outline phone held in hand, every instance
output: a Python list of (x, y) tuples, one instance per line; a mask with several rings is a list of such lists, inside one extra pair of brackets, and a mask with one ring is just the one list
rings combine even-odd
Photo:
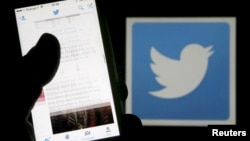
[(119, 95), (116, 88), (117, 79), (114, 58), (113, 59), (111, 44), (107, 28), (104, 21), (104, 16), (98, 5), (98, 0), (67, 0), (27, 5), (15, 9), (16, 20), (22, 54), (25, 55), (37, 42), (40, 36), (44, 33), (50, 33), (54, 35), (58, 38), (61, 48), (61, 55), (59, 67), (53, 79), (44, 87), (40, 97), (39, 97), (32, 110), (31, 115), (34, 127), (35, 137), (37, 141), (74, 141), (91, 140), (108, 139), (120, 136), (120, 131), (119, 127), (121, 111)]

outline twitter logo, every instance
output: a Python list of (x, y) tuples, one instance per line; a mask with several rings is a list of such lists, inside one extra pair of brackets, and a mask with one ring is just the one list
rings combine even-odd
[(126, 83), (129, 95), (126, 101), (126, 112), (137, 115), (142, 121), (143, 125), (190, 125), (227, 124), (235, 124), (235, 111), (236, 107), (235, 100), (235, 50), (236, 46), (235, 41), (235, 31), (236, 23), (234, 18), (153, 18), (137, 18), (127, 18), (127, 24), (126, 63)]
[(59, 13), (59, 9), (55, 9), (57, 10), (53, 10), (53, 14), (56, 15), (60, 14)]
[(212, 46), (204, 47), (201, 45), (196, 43), (192, 43), (187, 45), (182, 49), (179, 60), (175, 59), (165, 56), (158, 51), (157, 51), (155, 47), (151, 47), (150, 54), (152, 60), (151, 67), (152, 71), (156, 74), (156, 79), (158, 83), (165, 87), (158, 91), (153, 91), (149, 93), (157, 97), (164, 98), (178, 98), (184, 96), (188, 94), (198, 87), (205, 75), (208, 67), (209, 58), (214, 52), (212, 50)]

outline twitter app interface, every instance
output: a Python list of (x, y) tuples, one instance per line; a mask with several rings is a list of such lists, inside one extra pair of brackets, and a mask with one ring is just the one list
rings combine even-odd
[(46, 32), (51, 33), (57, 37), (61, 46), (61, 55), (60, 64), (57, 73), (50, 83), (45, 86), (32, 111), (32, 117), (37, 141), (57, 141), (72, 140), (76, 141), (89, 140), (93, 140), (115, 136), (119, 136), (117, 121), (110, 83), (105, 59), (105, 55), (99, 25), (95, 2), (94, 0), (69, 0), (67, 1), (62, 1), (15, 9), (17, 23), (18, 27), (22, 53), (24, 55), (35, 45), (42, 34)]

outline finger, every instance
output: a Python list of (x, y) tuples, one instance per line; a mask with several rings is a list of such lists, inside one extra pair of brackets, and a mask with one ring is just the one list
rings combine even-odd
[(142, 123), (139, 117), (136, 116), (132, 114), (125, 114), (122, 116), (121, 125), (121, 136), (120, 136), (122, 140), (131, 140), (137, 137), (141, 137), (140, 132), (141, 134), (142, 128)]
[(125, 102), (127, 98), (128, 94), (127, 86), (126, 86), (125, 82), (124, 82), (120, 80), (120, 81), (117, 82), (117, 92), (120, 102), (121, 106), (120, 104), (122, 113), (123, 115), (125, 112)]
[(59, 42), (56, 37), (50, 34), (46, 33), (42, 35), (38, 41), (38, 43), (29, 51), (27, 55), (23, 57), (23, 65), (26, 72), (24, 72), (27, 77), (32, 79), (31, 81), (39, 85), (43, 86), (49, 82), (53, 77), (58, 69), (60, 57), (60, 46)]
[[(19, 79), (20, 83), (19, 86), (22, 94), (25, 95), (25, 100), (24, 109), (25, 109), (29, 110), (33, 105), (39, 96), (41, 92), (42, 87), (52, 80), (57, 70), (59, 65), (60, 55), (60, 46), (59, 42), (56, 37), (50, 34), (46, 33), (40, 37), (40, 38), (37, 43), (22, 59), (20, 65)], [(28, 111), (24, 111), (24, 113), (28, 113)]]
[(118, 84), (118, 92), (120, 95), (121, 101), (124, 102), (126, 101), (128, 94), (127, 86), (126, 86), (125, 82), (121, 81), (119, 81)]

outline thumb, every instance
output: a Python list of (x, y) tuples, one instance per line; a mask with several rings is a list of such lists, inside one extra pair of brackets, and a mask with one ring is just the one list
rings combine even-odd
[(22, 66), (25, 71), (26, 72), (23, 72), (27, 78), (31, 78), (33, 83), (37, 84), (38, 85), (43, 86), (49, 82), (53, 77), (58, 69), (60, 57), (60, 46), (59, 42), (56, 37), (51, 34), (48, 33), (44, 33), (40, 38), (37, 43), (28, 53), (28, 54), (23, 57), (22, 62)]
[[(41, 92), (42, 87), (50, 81), (54, 76), (58, 68), (60, 60), (60, 46), (59, 42), (56, 37), (51, 34), (47, 33), (44, 33), (40, 38), (37, 43), (22, 59), (19, 65), (19, 71), (20, 69), (19, 75), (18, 73), (20, 87), (19, 90), (21, 90), (22, 94), (25, 94), (27, 99), (26, 100), (25, 107), (24, 109), (30, 110), (31, 106), (32, 107), (36, 100), (39, 96)], [(23, 113), (27, 113), (30, 111), (26, 111)]]

